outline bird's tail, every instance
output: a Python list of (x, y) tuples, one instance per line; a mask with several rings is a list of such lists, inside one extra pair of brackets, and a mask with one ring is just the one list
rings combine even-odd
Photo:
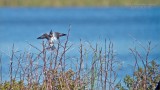
[(57, 50), (55, 46), (53, 45), (49, 45), (46, 49), (48, 50), (55, 51)]
[(56, 50), (56, 46), (55, 48), (54, 44), (51, 48), (51, 50)]

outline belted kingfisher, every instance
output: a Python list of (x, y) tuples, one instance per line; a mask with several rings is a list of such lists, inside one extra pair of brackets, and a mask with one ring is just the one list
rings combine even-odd
[(46, 33), (37, 38), (38, 39), (47, 39), (48, 40), (49, 48), (51, 48), (53, 51), (55, 49), (54, 42), (59, 41), (59, 37), (64, 36), (66, 36), (66, 34), (57, 32), (52, 32), (52, 29), (49, 34)]

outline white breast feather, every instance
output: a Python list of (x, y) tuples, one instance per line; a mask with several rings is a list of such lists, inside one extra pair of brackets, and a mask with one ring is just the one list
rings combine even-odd
[(53, 44), (57, 43), (58, 39), (57, 38), (53, 36), (53, 37), (50, 38), (49, 43), (55, 43)]
[(53, 35), (52, 39), (53, 41), (57, 41), (58, 40), (54, 32)]
[(55, 41), (59, 40), (55, 37), (53, 37), (53, 40)]

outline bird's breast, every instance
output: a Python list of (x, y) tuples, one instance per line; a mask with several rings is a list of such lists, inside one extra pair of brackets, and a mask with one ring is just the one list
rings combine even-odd
[(57, 42), (57, 38), (55, 37), (51, 37), (51, 41), (55, 42), (56, 40)]

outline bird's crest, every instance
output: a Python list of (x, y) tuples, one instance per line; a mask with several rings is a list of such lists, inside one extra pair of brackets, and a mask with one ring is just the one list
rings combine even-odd
[(52, 35), (53, 34), (52, 29), (49, 34)]

